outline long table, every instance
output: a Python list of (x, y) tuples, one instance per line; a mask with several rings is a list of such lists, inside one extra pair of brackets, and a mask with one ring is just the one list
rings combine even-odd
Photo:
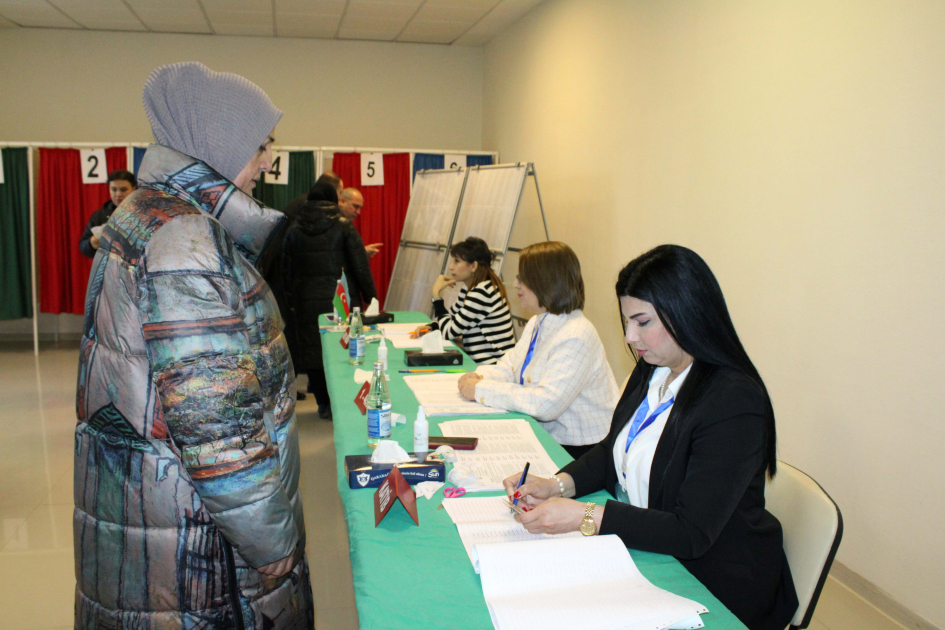
[[(398, 501), (378, 527), (374, 527), (373, 489), (350, 489), (344, 471), (344, 455), (368, 453), (366, 420), (353, 401), (361, 386), (353, 381), (355, 366), (349, 365), (347, 352), (340, 344), (341, 333), (324, 333), (322, 337), (324, 362), (332, 406), (339, 489), (347, 524), (355, 595), (361, 630), (418, 630), (441, 628), (488, 630), (493, 627), (482, 592), (481, 583), (466, 554), (456, 528), (445, 510), (437, 510), (443, 499), (441, 490), (429, 500), (418, 496), (419, 528)], [(709, 613), (701, 616), (708, 630), (745, 630), (745, 626), (672, 556), (629, 550), (638, 568), (653, 584), (707, 606)], [(391, 436), (410, 452), (413, 444), (413, 422), (419, 405), (397, 369), (405, 369), (404, 352), (389, 345), (389, 386), (393, 411), (407, 416), (407, 424), (394, 427)], [(536, 420), (522, 414), (511, 413), (474, 418), (526, 418), (551, 459), (561, 467), (572, 459)], [(417, 312), (396, 312), (397, 323), (425, 323), (429, 318)], [(370, 370), (377, 355), (377, 343), (368, 344), (364, 369)], [(430, 435), (440, 435), (438, 424), (458, 417), (429, 417)], [(604, 491), (584, 498), (600, 504), (613, 497)], [(465, 355), (462, 368), (472, 372), (477, 366)], [(476, 493), (481, 497), (502, 493)], [(323, 315), (321, 325), (328, 325)]]

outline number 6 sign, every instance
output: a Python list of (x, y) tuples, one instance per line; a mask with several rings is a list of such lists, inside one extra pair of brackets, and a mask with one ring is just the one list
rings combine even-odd
[(92, 150), (80, 150), (80, 165), (83, 184), (103, 184), (107, 183), (108, 168), (104, 149), (96, 149)]
[(361, 165), (361, 186), (384, 186), (384, 178), (383, 153), (360, 153)]

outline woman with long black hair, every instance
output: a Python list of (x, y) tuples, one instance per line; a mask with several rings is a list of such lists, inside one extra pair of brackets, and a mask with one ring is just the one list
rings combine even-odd
[[(639, 360), (615, 410), (610, 433), (604, 441), (550, 479), (531, 477), (516, 491), (517, 475), (504, 482), (510, 495), (523, 497), (527, 513), (517, 517), (530, 532), (555, 533), (579, 530), (586, 535), (615, 534), (630, 548), (673, 555), (751, 630), (783, 630), (799, 605), (783, 548), (780, 522), (764, 508), (765, 476), (776, 472), (776, 435), (773, 408), (763, 382), (737, 336), (719, 286), (708, 265), (694, 252), (681, 246), (662, 245), (631, 261), (619, 274), (616, 288), (627, 342)], [(570, 500), (605, 488), (618, 499), (601, 506)]]

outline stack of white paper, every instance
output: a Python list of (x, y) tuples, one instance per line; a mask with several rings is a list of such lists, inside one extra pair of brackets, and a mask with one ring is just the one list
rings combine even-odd
[(463, 374), (459, 373), (433, 373), (429, 374), (417, 374), (405, 376), (404, 381), (413, 392), (419, 403), (425, 409), (426, 416), (472, 414), (502, 414), (506, 411), (486, 406), (474, 401), (469, 401), (460, 395), (457, 382)]
[[(378, 328), (383, 331), (387, 339), (395, 348), (404, 349), (418, 349), (422, 347), (422, 338), (411, 339), (409, 334), (425, 324), (416, 323), (412, 324), (394, 323), (388, 323), (384, 324), (378, 324)], [(455, 345), (448, 341), (444, 340), (443, 347), (451, 347)]]
[(698, 615), (709, 611), (702, 605), (654, 586), (640, 573), (626, 548), (616, 535), (572, 538), (557, 537), (533, 542), (514, 542), (476, 545), (474, 551), (479, 563), (484, 596), (496, 630), (570, 630), (577, 628), (588, 630), (660, 630), (666, 628), (702, 628)]
[(478, 482), (476, 487), (468, 490), (502, 490), (504, 478), (521, 473), (526, 462), (530, 463), (529, 474), (546, 478), (556, 473), (558, 468), (542, 446), (528, 422), (522, 419), (499, 419), (485, 420), (463, 419), (440, 423), (439, 428), (445, 437), (478, 437), (479, 441), (475, 451), (455, 450), (458, 458), (457, 466), (461, 465), (475, 472)]
[(464, 546), (476, 573), (480, 573), (480, 566), (473, 549), (475, 545), (515, 542), (524, 542), (565, 537), (583, 537), (578, 531), (559, 535), (529, 534), (522, 525), (514, 520), (512, 510), (504, 503), (505, 497), (472, 497), (459, 499), (444, 499), (443, 505), (456, 526)]

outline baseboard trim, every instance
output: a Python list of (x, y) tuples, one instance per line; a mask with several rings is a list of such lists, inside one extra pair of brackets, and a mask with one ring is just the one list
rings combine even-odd
[(831, 576), (846, 587), (892, 619), (909, 630), (943, 630), (927, 619), (909, 609), (895, 599), (888, 593), (839, 561), (834, 561), (830, 571)]

